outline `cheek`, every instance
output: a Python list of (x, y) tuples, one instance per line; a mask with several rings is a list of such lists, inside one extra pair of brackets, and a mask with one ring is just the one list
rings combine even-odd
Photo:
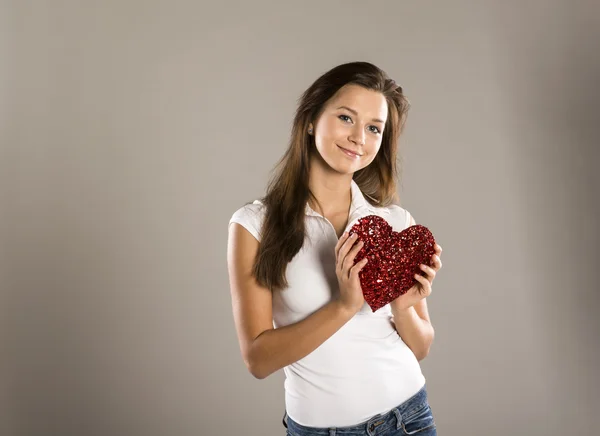
[(315, 138), (317, 147), (322, 150), (331, 148), (336, 146), (334, 144), (344, 138), (340, 128), (333, 123), (327, 123), (319, 126), (319, 131), (317, 137)]
[(373, 140), (372, 142), (368, 143), (367, 153), (369, 154), (371, 158), (374, 158), (377, 153), (378, 153), (381, 146), (381, 140)]
[(319, 126), (320, 130), (319, 134), (323, 139), (332, 138), (334, 139), (343, 136), (344, 128), (341, 122), (334, 119), (329, 120), (325, 121)]

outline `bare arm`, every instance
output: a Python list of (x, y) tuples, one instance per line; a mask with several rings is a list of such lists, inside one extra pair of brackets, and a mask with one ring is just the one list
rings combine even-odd
[(259, 335), (254, 341), (250, 350), (251, 360), (256, 362), (253, 375), (261, 380), (281, 368), (297, 361), (311, 353), (343, 326), (354, 314), (343, 309), (337, 300), (330, 302), (306, 318), (296, 323), (280, 328), (268, 330)]
[(278, 370), (308, 355), (317, 348), (353, 317), (355, 313), (346, 309), (336, 300), (330, 302), (301, 321), (281, 328), (272, 329), (272, 300), (271, 291), (259, 285), (250, 273), (259, 243), (244, 227), (236, 223), (232, 223), (229, 228), (228, 257), (228, 266), (234, 318), (241, 352), (248, 369), (255, 378), (263, 379)]
[(413, 352), (419, 361), (423, 360), (428, 354), (434, 338), (434, 329), (429, 321), (421, 317), (416, 309), (416, 305), (403, 310), (397, 309), (392, 305), (393, 319), (396, 330), (402, 339)]

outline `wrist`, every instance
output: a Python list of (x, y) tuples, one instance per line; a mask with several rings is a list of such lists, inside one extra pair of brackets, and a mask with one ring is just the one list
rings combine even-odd
[(395, 310), (399, 312), (403, 312), (407, 311), (413, 306), (406, 306), (407, 302), (405, 297), (405, 293), (404, 295), (401, 295), (394, 300), (393, 299), (390, 303), (392, 310)]
[(390, 304), (393, 314), (395, 318), (406, 318), (412, 316), (413, 306), (404, 307), (397, 299), (393, 301)]
[(343, 303), (340, 299), (336, 299), (332, 302), (335, 307), (337, 312), (341, 314), (345, 317), (348, 318), (352, 318), (360, 309), (361, 308), (356, 309), (349, 307)]

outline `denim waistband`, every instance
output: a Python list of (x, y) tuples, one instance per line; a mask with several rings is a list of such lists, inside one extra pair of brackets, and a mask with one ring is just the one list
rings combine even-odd
[(420, 410), (428, 402), (427, 397), (426, 384), (419, 391), (407, 400), (395, 407), (385, 414), (377, 414), (368, 420), (353, 426), (337, 427), (309, 427), (301, 425), (295, 422), (287, 415), (287, 411), (284, 411), (283, 424), (287, 429), (289, 425), (296, 429), (302, 431), (308, 432), (312, 435), (325, 436), (342, 435), (346, 436), (373, 435), (377, 433), (393, 427), (397, 429), (401, 428), (402, 419), (407, 419)]

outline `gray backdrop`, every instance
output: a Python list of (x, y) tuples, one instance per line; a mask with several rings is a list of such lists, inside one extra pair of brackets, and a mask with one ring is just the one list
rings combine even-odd
[(0, 5), (0, 201), (0, 339), (0, 435), (114, 436), (283, 435), (283, 370), (263, 380), (254, 380), (243, 364), (234, 330), (226, 261), (227, 223), (236, 208), (263, 195), (270, 171), (286, 148), (297, 97), (322, 73), (341, 62), (369, 60), (387, 71), (404, 89), (413, 106), (400, 144), (403, 172), (399, 190), (403, 206), (432, 231), (443, 248), (442, 265), (428, 302), (436, 337), (430, 354), (422, 363), (439, 435), (596, 435), (600, 388), (599, 303), (597, 280), (599, 229), (599, 151), (600, 5), (594, 1), (312, 2), (217, 2), (116, 0), (100, 2), (19, 0)]

